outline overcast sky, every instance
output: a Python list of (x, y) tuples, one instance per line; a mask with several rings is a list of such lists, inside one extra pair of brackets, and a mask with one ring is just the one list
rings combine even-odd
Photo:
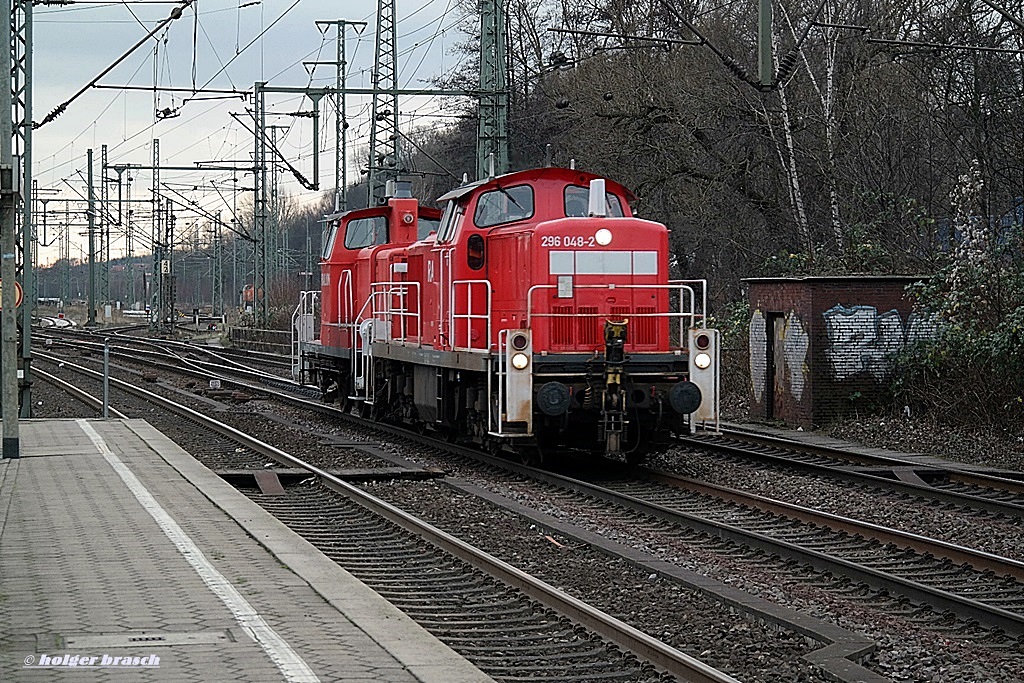
[[(190, 9), (98, 82), (114, 86), (197, 88), (250, 91), (257, 80), (278, 86), (334, 86), (335, 67), (321, 66), (310, 76), (303, 61), (334, 61), (336, 53), (334, 28), (322, 34), (315, 21), (342, 19), (368, 22), (361, 36), (351, 27), (347, 34), (350, 87), (369, 87), (373, 62), (376, 1), (372, 0), (326, 3), (313, 0), (237, 0), (198, 0)], [(74, 101), (63, 114), (33, 133), (33, 172), (48, 209), (48, 224), (63, 223), (63, 199), (85, 195), (86, 150), (94, 149), (94, 173), (99, 183), (101, 146), (108, 145), (108, 164), (152, 165), (152, 138), (159, 138), (162, 165), (192, 166), (195, 161), (227, 160), (250, 161), (254, 138), (230, 113), (243, 114), (252, 101), (238, 98), (206, 99), (212, 96), (93, 88)], [(148, 1), (128, 4), (76, 4), (64, 7), (37, 6), (34, 11), (34, 119), (37, 123), (120, 57), (169, 14), (174, 4)], [(421, 87), (456, 64), (449, 50), (465, 37), (456, 30), (462, 15), (454, 7), (454, 0), (397, 0), (400, 87)], [(230, 173), (162, 172), (160, 181), (212, 211), (227, 209), (213, 185), (230, 185)], [(312, 176), (312, 132), (309, 120), (273, 115), (267, 124), (289, 126), (279, 147), (308, 178)], [(411, 98), (400, 102), (402, 127), (445, 125), (440, 99)], [(350, 178), (356, 169), (353, 148), (369, 143), (369, 98), (348, 97)], [(321, 108), (320, 177), (322, 189), (334, 186), (334, 108), (326, 101)], [(267, 112), (309, 111), (310, 101), (297, 96), (267, 95)], [(132, 199), (150, 200), (153, 175), (147, 170), (133, 171)], [(305, 191), (288, 175), (282, 175), (282, 190), (299, 202), (317, 201), (318, 193)], [(40, 249), (41, 264), (57, 258), (56, 246)], [(75, 238), (71, 258), (84, 258), (83, 240)], [(123, 256), (123, 243), (113, 242), (112, 257)], [(158, 120), (155, 111), (168, 109), (176, 115)], [(239, 175), (239, 185), (252, 186), (251, 176)], [(149, 235), (148, 218), (137, 230)]]

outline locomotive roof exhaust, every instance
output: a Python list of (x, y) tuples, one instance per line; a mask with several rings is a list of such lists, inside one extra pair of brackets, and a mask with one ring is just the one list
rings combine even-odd
[(604, 179), (594, 179), (590, 181), (589, 192), (589, 200), (588, 215), (592, 217), (604, 217), (607, 215), (605, 181)]

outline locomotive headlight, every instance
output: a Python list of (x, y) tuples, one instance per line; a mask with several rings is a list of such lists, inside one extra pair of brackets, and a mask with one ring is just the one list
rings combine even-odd
[(693, 361), (695, 366), (700, 369), (707, 369), (711, 364), (711, 357), (708, 353), (700, 352), (695, 356)]
[(612, 239), (612, 235), (611, 231), (605, 228), (600, 228), (595, 234), (595, 239), (598, 244), (602, 246), (606, 246), (611, 243)]
[(514, 368), (518, 370), (524, 370), (529, 364), (529, 357), (524, 353), (514, 353), (511, 358), (511, 363)]

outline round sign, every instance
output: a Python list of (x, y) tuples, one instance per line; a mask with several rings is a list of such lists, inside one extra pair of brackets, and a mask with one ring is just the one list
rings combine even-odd
[[(23, 289), (21, 285), (15, 280), (15, 308), (19, 307), (23, 300)], [(2, 309), (2, 281), (0, 281), (0, 309)]]

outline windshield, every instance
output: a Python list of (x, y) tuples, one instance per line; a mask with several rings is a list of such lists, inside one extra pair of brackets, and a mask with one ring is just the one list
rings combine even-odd
[(534, 196), (532, 187), (527, 184), (508, 188), (502, 188), (482, 194), (477, 200), (473, 221), (477, 227), (488, 227), (530, 218), (534, 212)]
[(455, 200), (450, 200), (445, 207), (438, 230), (437, 242), (446, 242), (450, 241), (454, 234), (457, 214), (457, 205)]
[(387, 240), (387, 219), (382, 216), (373, 216), (375, 217), (361, 218), (352, 220), (347, 224), (344, 243), (346, 248), (351, 250), (364, 248), (372, 245), (385, 244)]
[[(571, 185), (565, 187), (564, 196), (564, 209), (566, 217), (586, 217), (589, 213), (589, 188)], [(606, 215), (610, 217), (623, 217), (623, 212), (620, 200), (616, 195), (606, 192)]]

